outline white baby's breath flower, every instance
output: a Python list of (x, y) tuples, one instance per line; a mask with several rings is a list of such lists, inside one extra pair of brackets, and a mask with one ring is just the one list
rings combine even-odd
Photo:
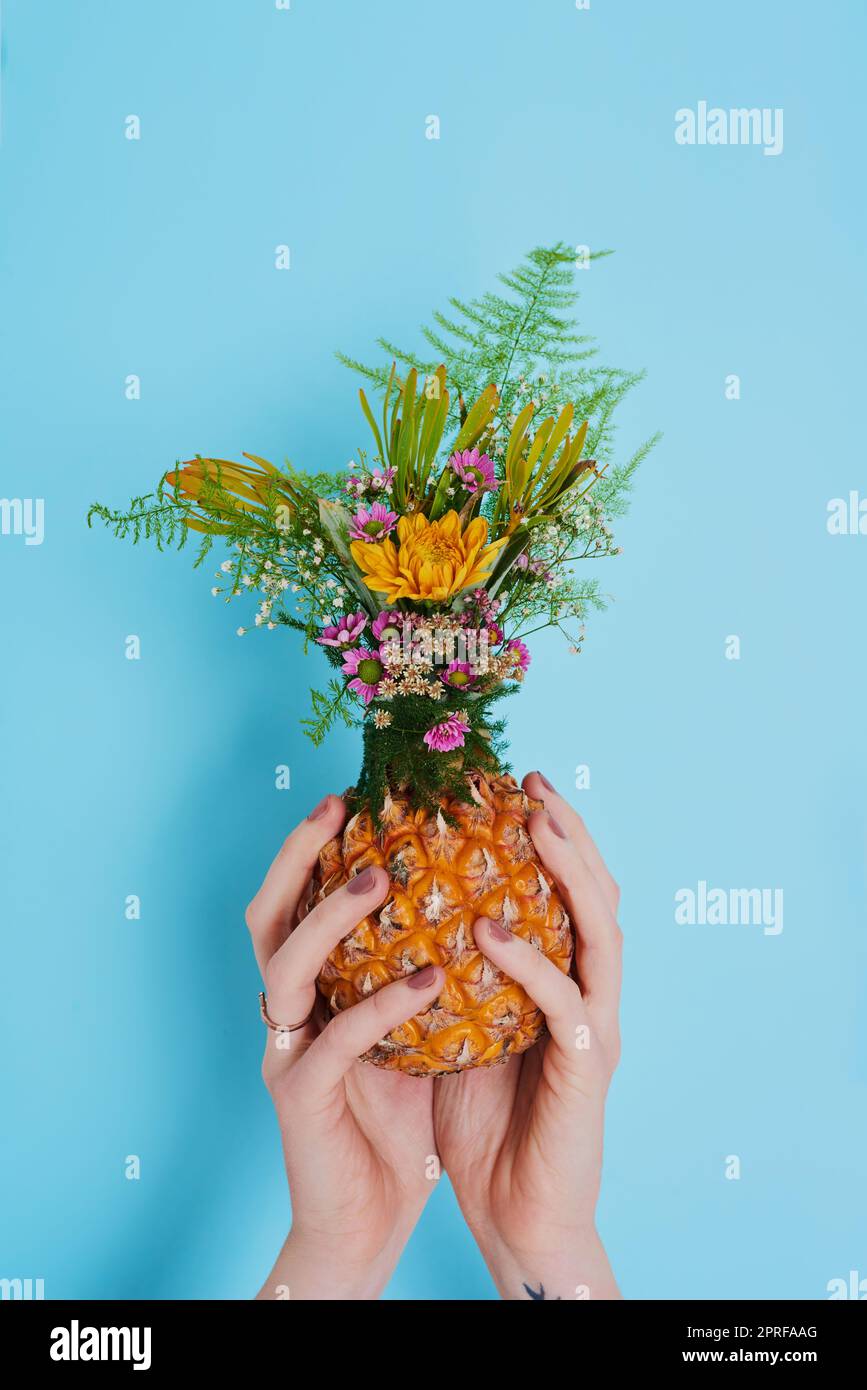
[(221, 565), (220, 568), (223, 572), (228, 573), (232, 568), (232, 562), (229, 560), (224, 560)]
[(237, 636), (241, 637), (241, 636), (245, 635), (246, 631), (245, 627), (242, 626), (237, 629)]

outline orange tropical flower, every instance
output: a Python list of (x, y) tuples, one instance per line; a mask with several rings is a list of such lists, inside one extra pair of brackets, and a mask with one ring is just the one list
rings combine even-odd
[(377, 544), (354, 541), (349, 548), (371, 591), (385, 594), (390, 604), (400, 599), (445, 601), (469, 587), (482, 584), (489, 576), (504, 538), (488, 544), (488, 522), (483, 518), (475, 518), (462, 533), (458, 512), (451, 510), (438, 520), (430, 521), (422, 514), (401, 517), (397, 525), (398, 547), (389, 539)]

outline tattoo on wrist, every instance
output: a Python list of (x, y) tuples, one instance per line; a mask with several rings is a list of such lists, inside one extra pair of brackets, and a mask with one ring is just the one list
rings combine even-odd
[(540, 1283), (538, 1287), (538, 1291), (526, 1283), (523, 1283), (523, 1287), (528, 1297), (533, 1300), (563, 1301), (559, 1295), (553, 1297), (545, 1293), (544, 1285)]

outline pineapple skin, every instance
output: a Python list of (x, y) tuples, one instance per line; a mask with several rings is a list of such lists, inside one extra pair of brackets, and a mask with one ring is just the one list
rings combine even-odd
[(378, 834), (369, 810), (363, 808), (349, 820), (342, 834), (323, 847), (314, 879), (315, 898), (319, 902), (369, 865), (385, 867), (392, 884), (385, 902), (336, 947), (322, 969), (317, 984), (333, 1013), (352, 1006), (384, 985), (434, 963), (443, 967), (447, 981), (434, 1005), (391, 1032), (364, 1055), (362, 1060), (417, 1076), (435, 1076), (500, 1063), (532, 1046), (545, 1032), (544, 1017), (520, 986), (495, 968), (477, 949), (471, 928), (475, 920), (485, 915), (532, 943), (567, 974), (574, 954), (572, 928), (551, 877), (540, 863), (527, 828), (527, 816), (543, 804), (527, 796), (511, 776), (469, 772), (466, 799), (442, 797), (439, 812), (413, 811), (399, 791), (386, 795)]

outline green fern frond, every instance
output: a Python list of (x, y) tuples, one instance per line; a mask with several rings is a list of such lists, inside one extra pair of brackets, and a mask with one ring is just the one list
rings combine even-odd
[[(441, 363), (446, 367), (451, 397), (448, 425), (459, 427), (463, 403), (476, 400), (490, 383), (495, 383), (501, 394), (500, 418), (509, 424), (529, 399), (537, 399), (547, 415), (556, 414), (571, 402), (576, 421), (590, 421), (585, 452), (608, 474), (602, 495), (614, 516), (623, 510), (633, 472), (659, 440), (658, 434), (643, 443), (626, 466), (615, 467), (615, 413), (628, 394), (642, 381), (645, 373), (607, 367), (599, 363), (596, 339), (576, 328), (573, 314), (580, 295), (576, 285), (577, 265), (575, 249), (562, 242), (549, 247), (535, 247), (518, 267), (497, 277), (507, 294), (489, 291), (474, 299), (450, 298), (447, 312), (436, 311), (420, 334), (433, 355), (407, 351), (385, 337), (376, 340), (389, 362), (397, 362), (399, 369), (429, 377)], [(339, 360), (384, 392), (390, 376), (388, 367), (366, 364), (338, 352)], [(604, 249), (589, 254), (593, 263), (613, 253)]]

